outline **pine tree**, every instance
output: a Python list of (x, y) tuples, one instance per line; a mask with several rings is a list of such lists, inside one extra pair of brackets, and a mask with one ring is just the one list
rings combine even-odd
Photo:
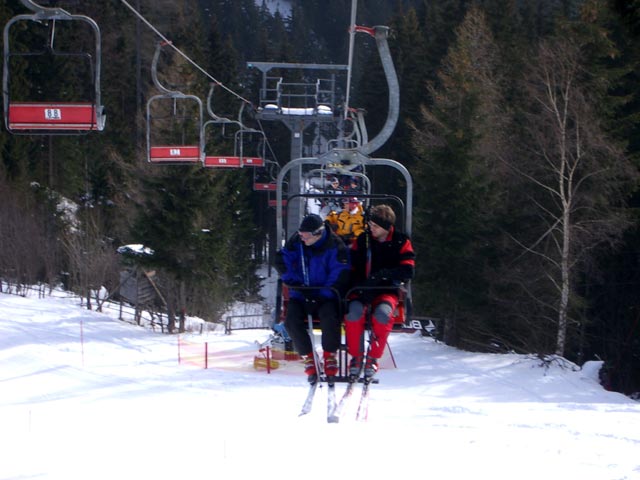
[(495, 235), (499, 201), (494, 183), (495, 174), (491, 148), (496, 145), (493, 135), (500, 135), (500, 79), (496, 68), (499, 64), (495, 45), (481, 10), (472, 7), (456, 32), (456, 39), (442, 65), (437, 84), (429, 88), (434, 107), (424, 107), (422, 123), (414, 133), (414, 145), (418, 154), (413, 172), (416, 192), (415, 232), (422, 266), (416, 279), (416, 303), (422, 311), (429, 311), (446, 319), (445, 342), (456, 343), (459, 335), (469, 341), (473, 324), (482, 318), (488, 292), (487, 275), (495, 254), (492, 240)]
[[(584, 319), (581, 323), (581, 342), (576, 354), (581, 359), (598, 357), (606, 361), (603, 370), (608, 378), (610, 388), (626, 393), (637, 392), (640, 388), (640, 363), (634, 353), (638, 348), (637, 336), (633, 336), (637, 323), (637, 317), (633, 312), (637, 304), (636, 293), (640, 287), (640, 267), (636, 247), (640, 241), (640, 232), (637, 215), (634, 215), (634, 225), (625, 232), (620, 246), (614, 249), (607, 245), (596, 250), (596, 263), (582, 273), (584, 279), (578, 285), (579, 293), (589, 299)], [(606, 119), (603, 124), (609, 133), (624, 146), (626, 155), (639, 167), (640, 143), (637, 139), (640, 131), (640, 104), (637, 86), (640, 57), (639, 39), (640, 35), (640, 2), (586, 2), (581, 19), (585, 24), (580, 30), (593, 40), (592, 55), (598, 53), (596, 61), (588, 60), (589, 65), (597, 64), (601, 70), (597, 75), (606, 79), (606, 95), (598, 103)], [(636, 212), (640, 203), (640, 194), (637, 189), (627, 200), (626, 206)]]
[(426, 42), (426, 51), (425, 62), (427, 71), (425, 73), (427, 81), (432, 82), (437, 80), (437, 73), (441, 60), (445, 57), (450, 45), (455, 40), (455, 30), (465, 16), (467, 0), (445, 0), (437, 2), (424, 1), (424, 12), (424, 19), (422, 23)]

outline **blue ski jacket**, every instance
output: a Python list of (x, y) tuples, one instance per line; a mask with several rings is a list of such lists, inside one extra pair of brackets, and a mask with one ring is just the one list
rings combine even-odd
[(282, 281), (289, 286), (298, 285), (327, 288), (297, 290), (293, 287), (290, 291), (290, 298), (296, 298), (302, 300), (306, 298), (329, 299), (336, 299), (335, 289), (343, 296), (349, 284), (350, 268), (349, 251), (342, 240), (328, 228), (325, 228), (322, 237), (311, 246), (306, 246), (296, 232), (276, 255), (275, 266), (281, 276)]

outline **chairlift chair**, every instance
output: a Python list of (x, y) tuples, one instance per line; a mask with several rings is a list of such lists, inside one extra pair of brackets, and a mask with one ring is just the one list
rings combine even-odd
[[(253, 167), (261, 167), (265, 166), (264, 152), (266, 141), (264, 132), (245, 126), (241, 120), (245, 103), (242, 104), (237, 120), (233, 120), (217, 115), (214, 111), (212, 104), (213, 94), (217, 84), (211, 83), (206, 105), (210, 119), (203, 123), (202, 134), (204, 149), (204, 166), (208, 168), (241, 168), (246, 166)], [(247, 155), (249, 148), (256, 142), (255, 138), (259, 138), (255, 156)], [(232, 147), (234, 153), (230, 153)]]
[[(62, 9), (43, 7), (30, 0), (21, 0), (22, 4), (35, 13), (17, 15), (8, 21), (3, 32), (3, 94), (5, 128), (12, 134), (44, 134), (48, 135), (79, 134), (104, 130), (106, 117), (104, 108), (101, 104), (100, 82), (101, 78), (101, 34), (97, 23), (87, 16), (71, 14)], [(56, 27), (61, 26), (60, 30), (64, 32), (66, 28), (73, 29), (74, 34), (82, 34), (82, 25), (88, 26), (93, 46), (82, 51), (65, 51), (64, 38), (58, 43)], [(41, 75), (37, 78), (46, 77), (49, 82), (33, 86), (23, 98), (18, 92), (24, 86), (16, 81), (16, 69), (26, 66), (33, 68), (47, 68), (46, 61), (50, 62), (48, 75)], [(17, 49), (41, 36), (45, 45), (36, 50), (31, 47), (24, 51)], [(65, 66), (74, 72), (62, 79), (55, 70), (57, 65)], [(86, 72), (81, 85), (74, 85), (73, 80), (82, 69)], [(79, 86), (82, 94), (75, 92), (72, 86)], [(83, 68), (76, 68), (79, 61)]]
[[(162, 93), (152, 96), (148, 101), (146, 107), (147, 131), (147, 159), (149, 163), (171, 165), (201, 164), (203, 160), (203, 147), (201, 135), (202, 129), (203, 107), (201, 99), (194, 95), (185, 94), (177, 90), (171, 90), (163, 86), (160, 82), (157, 75), (157, 66), (164, 42), (158, 42), (153, 59), (151, 71), (153, 83)], [(158, 142), (158, 137), (164, 141)]]
[(241, 159), (242, 166), (259, 167), (263, 167), (265, 163), (266, 136), (263, 131), (251, 128), (245, 127), (236, 132), (235, 145), (235, 151)]
[[(239, 121), (221, 117), (214, 113), (212, 106), (212, 99), (216, 84), (212, 83), (207, 97), (206, 106), (207, 112), (210, 118), (203, 123), (201, 136), (203, 145), (203, 164), (205, 168), (240, 168), (241, 164), (240, 159), (231, 150), (235, 141), (235, 133), (242, 128)], [(213, 151), (215, 146), (215, 154)]]
[[(220, 119), (216, 120), (209, 120), (203, 124), (203, 134), (205, 155), (204, 156), (204, 166), (210, 168), (232, 168), (255, 167), (264, 167), (266, 162), (264, 156), (264, 152), (251, 155), (247, 150), (248, 142), (247, 138), (252, 135), (258, 135), (264, 138), (264, 133), (258, 130), (246, 128), (238, 122), (225, 119)], [(233, 155), (226, 155), (225, 152), (220, 153), (220, 150), (229, 149), (230, 132), (233, 130)], [(212, 144), (216, 145), (216, 153), (212, 152), (213, 148)], [(218, 131), (212, 142), (212, 133)]]
[[(373, 186), (369, 177), (363, 174), (358, 175), (365, 188), (362, 193), (357, 194), (357, 198), (367, 207), (386, 202), (393, 208), (397, 217), (395, 227), (411, 236), (413, 187), (412, 179), (406, 167), (394, 160), (381, 158), (371, 158), (353, 150), (335, 150), (319, 157), (294, 159), (283, 167), (276, 182), (276, 230), (278, 246), (282, 246), (290, 236), (294, 234), (304, 215), (315, 212), (310, 209), (311, 202), (330, 198), (337, 201), (347, 197), (348, 193), (328, 190), (320, 191), (316, 188), (308, 188), (303, 191), (288, 191), (287, 178), (299, 168), (310, 175), (305, 178), (317, 178), (318, 172), (325, 174), (333, 171), (336, 160), (349, 158), (353, 165), (358, 162), (369, 171), (374, 172), (379, 171), (383, 176), (400, 175), (404, 188), (392, 193), (372, 192)], [(411, 288), (410, 283), (399, 287), (400, 302), (392, 315), (395, 329), (401, 328), (411, 322)], [(284, 286), (281, 304), (283, 309), (280, 313), (283, 319), (288, 301), (288, 289)], [(295, 211), (299, 212), (300, 217), (296, 217)], [(310, 185), (310, 181), (302, 184)]]
[(265, 162), (263, 167), (253, 169), (253, 190), (257, 192), (267, 192), (271, 197), (271, 193), (276, 193), (276, 178), (280, 167), (278, 163), (272, 160), (265, 158)]
[[(355, 27), (355, 31), (365, 33), (375, 38), (389, 89), (389, 108), (384, 126), (373, 139), (369, 140), (362, 110), (348, 110), (348, 118), (353, 128), (353, 134), (344, 138), (336, 139), (333, 148), (323, 155), (293, 159), (280, 170), (276, 183), (276, 241), (279, 249), (297, 229), (303, 216), (309, 212), (307, 208), (309, 199), (326, 197), (328, 192), (311, 192), (304, 187), (307, 182), (290, 182), (290, 177), (301, 176), (305, 172), (343, 173), (358, 176), (364, 191), (356, 196), (368, 205), (383, 203), (391, 204), (397, 216), (396, 227), (411, 237), (413, 198), (413, 184), (411, 175), (405, 166), (395, 160), (383, 158), (375, 158), (370, 155), (383, 145), (394, 130), (399, 112), (399, 85), (387, 42), (389, 28), (382, 26), (371, 28)], [(400, 326), (409, 323), (411, 319), (411, 287), (410, 282), (399, 289), (400, 304), (393, 314), (394, 324)], [(378, 169), (384, 176), (399, 175), (398, 192), (390, 193), (373, 191), (375, 186), (370, 180)], [(286, 288), (283, 288), (282, 315), (286, 309)], [(297, 185), (297, 189), (290, 186)]]

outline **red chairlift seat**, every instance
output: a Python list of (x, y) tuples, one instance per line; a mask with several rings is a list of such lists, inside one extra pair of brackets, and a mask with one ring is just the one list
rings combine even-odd
[(264, 158), (258, 157), (243, 157), (243, 163), (245, 166), (262, 167), (263, 167), (265, 163)]
[(149, 161), (152, 163), (174, 164), (195, 163), (199, 163), (201, 158), (200, 153), (200, 149), (198, 145), (182, 145), (178, 146), (151, 146), (149, 152)]
[(239, 168), (242, 166), (240, 157), (232, 156), (210, 156), (206, 155), (204, 159), (204, 166), (208, 168)]
[(274, 182), (263, 183), (259, 182), (255, 182), (252, 188), (256, 191), (276, 191), (278, 185)]
[(104, 126), (102, 122), (103, 114), (96, 110), (96, 106), (91, 103), (43, 103), (21, 102), (10, 102), (8, 116), (8, 130), (78, 130), (83, 131), (102, 130)]
[(240, 168), (246, 166), (259, 167), (264, 165), (264, 159), (256, 157), (221, 156), (205, 155), (204, 160), (204, 167), (211, 168)]

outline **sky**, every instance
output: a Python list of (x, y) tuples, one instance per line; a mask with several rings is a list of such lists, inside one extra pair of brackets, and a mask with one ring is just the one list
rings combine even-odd
[[(269, 338), (269, 329), (237, 330), (226, 336), (221, 329), (170, 336), (118, 318), (118, 310), (88, 311), (79, 300), (59, 291), (43, 297), (32, 291), (23, 296), (0, 292), (0, 479), (119, 479), (270, 479), (301, 478), (305, 480), (334, 478), (391, 479), (556, 479), (607, 480), (640, 479), (640, 403), (620, 394), (606, 391), (597, 382), (599, 362), (588, 362), (581, 368), (560, 359), (544, 366), (537, 357), (513, 354), (483, 354), (459, 351), (418, 333), (393, 333), (378, 376), (379, 384), (372, 385), (367, 422), (354, 419), (361, 388), (357, 388), (339, 424), (326, 423), (327, 387), (318, 388), (311, 414), (298, 416), (308, 390), (301, 362), (281, 360), (271, 373), (253, 367), (259, 343)], [(208, 368), (204, 368), (204, 344), (208, 349)], [(347, 385), (336, 385), (339, 398)]]

